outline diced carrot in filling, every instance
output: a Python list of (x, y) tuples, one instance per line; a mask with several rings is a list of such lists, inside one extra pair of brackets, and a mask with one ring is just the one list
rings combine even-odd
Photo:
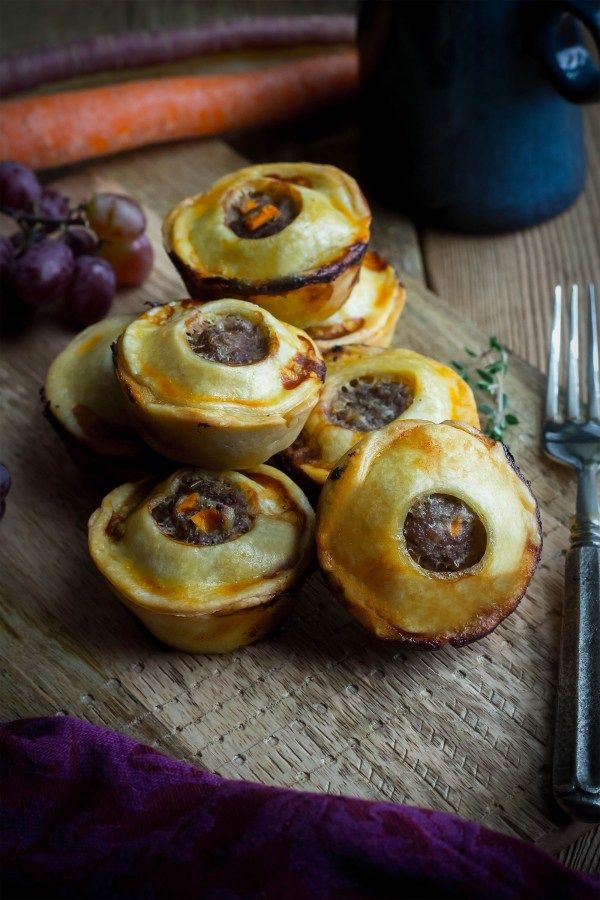
[(255, 199), (251, 198), (247, 198), (240, 204), (240, 211), (244, 214), (256, 209), (258, 207), (258, 203)]
[(266, 188), (247, 185), (235, 195), (228, 197), (224, 203), (225, 223), (239, 237), (245, 239), (257, 239), (276, 235), (284, 229), (298, 216), (302, 209), (302, 197), (280, 184)]
[(455, 538), (459, 536), (463, 528), (463, 520), (459, 517), (455, 517), (449, 524), (449, 531), (452, 537)]
[(207, 533), (222, 530), (225, 523), (224, 521), (225, 517), (222, 511), (214, 507), (209, 507), (200, 510), (189, 518), (200, 531)]
[(193, 512), (199, 508), (200, 498), (198, 492), (193, 492), (182, 497), (176, 504), (176, 512), (181, 515)]
[(200, 471), (190, 470), (181, 480), (171, 495), (166, 497), (154, 506), (151, 513), (160, 530), (169, 537), (192, 545), (209, 546), (232, 540), (249, 531), (254, 521), (254, 515), (250, 510), (247, 497), (239, 487), (216, 475)]
[(280, 215), (279, 209), (272, 204), (268, 203), (261, 207), (250, 211), (244, 216), (244, 224), (250, 231), (255, 231), (267, 223), (272, 221)]

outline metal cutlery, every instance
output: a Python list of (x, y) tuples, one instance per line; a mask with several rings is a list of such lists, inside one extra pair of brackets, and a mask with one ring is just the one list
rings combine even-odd
[(579, 288), (576, 284), (571, 289), (568, 317), (566, 380), (564, 394), (561, 388), (562, 325), (563, 289), (556, 286), (548, 365), (547, 393), (543, 429), (543, 446), (546, 453), (555, 460), (576, 470), (578, 478), (576, 511), (572, 521), (570, 547), (566, 553), (565, 584), (553, 774), (554, 795), (561, 806), (575, 818), (590, 821), (600, 820), (600, 520), (597, 479), (600, 463), (600, 375), (598, 317), (595, 286), (590, 284), (587, 288), (585, 378), (580, 379)]

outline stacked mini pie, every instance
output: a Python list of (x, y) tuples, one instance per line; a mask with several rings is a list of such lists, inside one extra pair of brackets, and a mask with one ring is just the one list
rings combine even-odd
[(334, 343), (389, 344), (406, 296), (391, 267), (374, 252), (368, 252), (371, 212), (355, 180), (335, 167), (307, 163), (254, 165), (222, 178), (209, 191), (183, 201), (172, 209), (164, 221), (163, 233), (166, 250), (181, 275), (191, 297), (202, 301), (234, 297), (256, 303), (284, 321), (304, 329), (325, 350)]
[(314, 555), (315, 514), (296, 480), (321, 491), (316, 527), (319, 564), (352, 613), (377, 636), (428, 648), (480, 638), (514, 609), (527, 586), (539, 556), (541, 541), (536, 501), (503, 446), (483, 437), (471, 388), (447, 366), (409, 350), (389, 347), (405, 294), (391, 267), (368, 247), (371, 212), (355, 180), (334, 167), (302, 163), (250, 166), (224, 178), (204, 193), (180, 202), (164, 219), (164, 243), (192, 298), (156, 305), (137, 317), (114, 317), (84, 330), (52, 363), (45, 386), (48, 413), (70, 441), (92, 453), (136, 468), (143, 459), (154, 475), (113, 489), (89, 521), (89, 544), (92, 558), (116, 594), (160, 640), (190, 652), (225, 652), (262, 637), (275, 627), (292, 607), (294, 590)]

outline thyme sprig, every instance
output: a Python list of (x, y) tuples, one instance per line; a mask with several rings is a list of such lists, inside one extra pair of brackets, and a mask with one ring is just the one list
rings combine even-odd
[(473, 361), (468, 363), (452, 361), (451, 365), (457, 372), (473, 389), (482, 422), (482, 431), (495, 440), (504, 441), (505, 433), (509, 427), (519, 424), (518, 417), (508, 410), (508, 397), (505, 391), (504, 383), (508, 365), (508, 353), (496, 337), (489, 337), (489, 347), (479, 353), (467, 347), (464, 348), (465, 352)]

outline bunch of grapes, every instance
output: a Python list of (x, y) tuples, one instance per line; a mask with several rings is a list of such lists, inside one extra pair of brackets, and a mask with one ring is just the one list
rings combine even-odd
[(103, 318), (111, 307), (116, 287), (140, 285), (150, 272), (153, 261), (153, 251), (145, 231), (147, 218), (138, 203), (129, 197), (112, 193), (97, 193), (88, 201), (72, 207), (68, 198), (59, 191), (43, 187), (32, 170), (16, 162), (0, 161), (0, 211), (16, 220), (20, 229), (9, 237), (0, 236), (0, 286), (4, 310), (15, 319), (24, 319), (34, 308), (62, 300), (68, 322), (81, 328)]

